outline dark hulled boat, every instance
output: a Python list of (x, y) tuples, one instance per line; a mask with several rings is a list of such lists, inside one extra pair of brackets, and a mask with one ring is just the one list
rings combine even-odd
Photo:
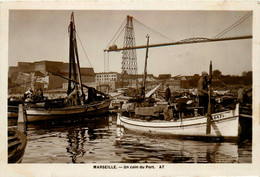
[(27, 139), (25, 134), (24, 134), (20, 131), (16, 129), (12, 128), (8, 128), (8, 163), (21, 163), (25, 150), (27, 143)]
[[(68, 118), (72, 119), (78, 117), (94, 116), (103, 114), (109, 111), (110, 99), (109, 95), (99, 91), (82, 83), (80, 68), (76, 37), (76, 32), (73, 12), (71, 15), (71, 20), (69, 26), (69, 36), (70, 40), (69, 47), (69, 78), (65, 77), (51, 71), (47, 71), (50, 73), (58, 76), (64, 79), (68, 80), (68, 84), (67, 97), (62, 99), (48, 100), (26, 103), (24, 107), (27, 115), (27, 122), (28, 122), (57, 119), (63, 119)], [(87, 88), (88, 92), (87, 97), (84, 92)]]

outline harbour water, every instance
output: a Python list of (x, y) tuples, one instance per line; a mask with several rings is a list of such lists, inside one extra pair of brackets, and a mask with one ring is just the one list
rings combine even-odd
[(124, 130), (116, 126), (116, 115), (110, 115), (106, 116), (89, 119), (80, 119), (72, 121), (52, 122), (33, 124), (28, 124), (26, 129), (28, 141), (22, 163), (110, 163), (252, 163), (252, 141), (248, 139), (244, 139), (237, 142), (211, 142), (188, 140), (176, 139), (154, 136), (145, 136)]

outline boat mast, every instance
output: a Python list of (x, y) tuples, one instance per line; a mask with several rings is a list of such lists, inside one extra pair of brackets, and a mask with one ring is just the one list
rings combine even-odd
[(207, 121), (206, 134), (210, 134), (211, 132), (211, 96), (212, 92), (211, 94), (212, 82), (212, 61), (210, 61), (209, 72), (209, 79), (208, 83), (209, 81), (208, 88), (209, 90), (208, 95), (209, 95), (207, 115)]
[(74, 31), (73, 33), (74, 37), (74, 43), (75, 51), (77, 62), (77, 67), (78, 73), (79, 83), (81, 90), (82, 96), (81, 94), (82, 98), (82, 104), (84, 104), (85, 100), (85, 96), (82, 85), (81, 73), (80, 69), (80, 65), (78, 51), (76, 37), (76, 32), (74, 20), (74, 15), (73, 15), (72, 19), (73, 17)]
[(142, 95), (144, 99), (145, 97), (145, 92), (146, 84), (147, 70), (147, 63), (148, 55), (148, 51), (149, 47), (148, 49), (149, 43), (149, 35), (148, 34), (146, 35), (147, 41), (146, 53), (145, 60), (144, 74), (143, 79), (143, 89), (142, 87), (143, 91), (142, 89), (143, 93), (142, 91), (143, 95)]
[[(82, 82), (80, 68), (78, 52), (76, 37), (76, 32), (74, 18), (74, 13), (72, 12), (71, 16), (70, 33), (70, 48), (73, 52), (71, 53), (70, 58), (71, 59), (73, 60), (73, 65), (74, 69), (73, 69), (75, 73), (74, 78), (75, 76), (74, 80), (78, 80), (76, 78), (76, 67), (78, 72), (78, 76), (79, 84), (81, 89), (82, 97), (81, 104), (84, 104), (85, 100), (85, 96), (82, 85)], [(77, 67), (76, 66), (75, 61), (75, 55), (76, 57), (77, 63)], [(69, 82), (71, 82), (70, 80)]]
[(67, 94), (69, 95), (73, 90), (77, 88), (77, 86), (78, 85), (74, 84), (74, 88), (72, 88), (72, 84), (71, 80), (77, 80), (76, 73), (75, 57), (73, 41), (73, 36), (74, 38), (73, 32), (75, 27), (74, 26), (74, 22), (73, 13), (72, 11), (71, 18), (71, 19), (69, 27), (69, 36), (70, 34), (69, 39), (69, 79), (70, 79), (68, 83), (68, 87)]

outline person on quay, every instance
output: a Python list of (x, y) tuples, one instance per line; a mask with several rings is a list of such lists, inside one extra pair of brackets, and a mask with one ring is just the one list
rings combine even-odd
[(168, 102), (170, 101), (171, 95), (171, 91), (169, 87), (169, 84), (166, 84), (165, 97), (165, 101)]
[(208, 82), (207, 80), (208, 74), (205, 70), (204, 72), (203, 70), (202, 75), (198, 82), (198, 93), (199, 103), (199, 107), (203, 107), (204, 109), (203, 114), (206, 114), (207, 113), (208, 103), (209, 96), (208, 93)]

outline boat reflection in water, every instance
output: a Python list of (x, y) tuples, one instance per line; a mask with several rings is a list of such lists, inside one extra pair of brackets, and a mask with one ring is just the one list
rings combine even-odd
[(212, 142), (185, 140), (168, 138), (157, 136), (146, 136), (125, 130), (121, 127), (117, 127), (116, 122), (116, 116), (109, 116), (99, 117), (91, 119), (84, 119), (62, 122), (50, 122), (43, 124), (28, 124), (27, 129), (27, 134), (28, 142), (23, 159), (23, 163), (252, 163), (252, 144), (250, 141), (237, 143), (225, 142)]
[(66, 149), (67, 149), (67, 152), (71, 154), (72, 162), (75, 163), (76, 163), (77, 159), (77, 157), (82, 157), (87, 152), (84, 149), (84, 144), (86, 140), (85, 134), (86, 130), (81, 128), (74, 130), (68, 130), (68, 132), (67, 136), (69, 145)]
[(117, 138), (116, 145), (117, 147), (125, 149), (124, 153), (128, 154), (128, 157), (125, 157), (124, 162), (131, 163), (151, 163), (155, 162), (160, 163), (239, 163), (240, 161), (238, 154), (238, 147), (237, 143), (225, 142), (213, 142), (197, 141), (191, 140), (175, 139), (158, 136), (142, 136), (128, 130), (126, 130), (122, 127), (117, 127)]
[(83, 126), (85, 127), (80, 127), (76, 129), (72, 128), (68, 129), (67, 136), (67, 140), (69, 145), (66, 147), (67, 151), (67, 152), (71, 154), (70, 156), (72, 159), (72, 163), (77, 163), (77, 158), (82, 158), (85, 154), (87, 151), (87, 147), (85, 147), (85, 142), (90, 143), (98, 138), (98, 139), (102, 139), (103, 137), (102, 130), (104, 131), (108, 130), (108, 117), (105, 117), (105, 119), (99, 118), (101, 119), (97, 118), (92, 120), (88, 120), (86, 125)]

